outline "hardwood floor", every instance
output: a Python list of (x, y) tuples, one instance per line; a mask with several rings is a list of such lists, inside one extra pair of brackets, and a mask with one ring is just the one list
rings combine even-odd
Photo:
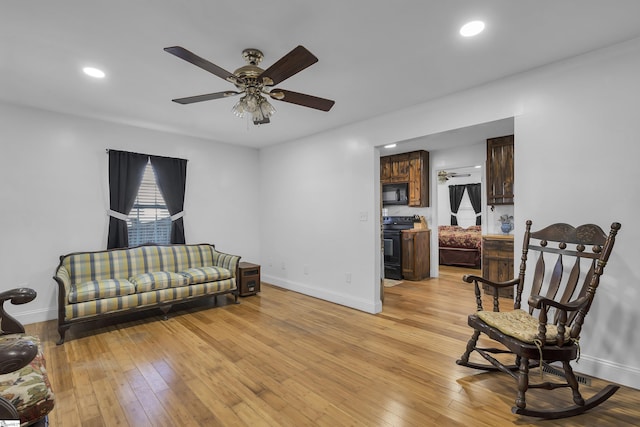
[[(640, 390), (623, 387), (605, 403), (581, 416), (555, 421), (545, 421), (513, 415), (510, 410), (515, 397), (515, 382), (503, 373), (482, 373), (455, 364), (471, 334), (465, 318), (476, 307), (471, 286), (460, 281), (461, 271), (454, 268), (443, 268), (440, 279), (406, 282), (386, 289), (383, 313), (372, 315), (264, 284), (260, 295), (242, 298), (239, 305), (223, 302), (216, 308), (201, 304), (170, 313), (169, 320), (139, 314), (113, 326), (72, 327), (63, 346), (56, 346), (56, 321), (27, 325), (27, 330), (43, 339), (48, 369), (56, 397), (56, 406), (50, 417), (50, 426), (331, 426), (496, 426), (517, 424), (523, 426), (605, 426), (640, 425)], [(592, 387), (581, 386), (585, 396), (593, 395), (605, 382), (593, 378)], [(533, 398), (549, 391), (528, 392), (530, 406), (534, 404)], [(567, 390), (555, 390), (553, 396), (560, 401)]]

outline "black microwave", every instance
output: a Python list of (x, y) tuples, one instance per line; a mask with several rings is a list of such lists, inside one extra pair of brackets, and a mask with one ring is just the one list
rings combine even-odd
[(408, 183), (395, 183), (391, 184), (382, 184), (382, 205), (408, 205)]

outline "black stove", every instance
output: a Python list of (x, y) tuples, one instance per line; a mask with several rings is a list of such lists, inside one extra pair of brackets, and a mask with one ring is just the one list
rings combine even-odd
[(402, 280), (402, 263), (401, 234), (402, 230), (412, 229), (415, 223), (420, 221), (420, 216), (385, 216), (382, 221), (383, 231), (384, 263), (384, 277), (398, 280)]
[(383, 230), (397, 230), (410, 229), (414, 227), (414, 223), (420, 222), (420, 216), (384, 216), (383, 219)]

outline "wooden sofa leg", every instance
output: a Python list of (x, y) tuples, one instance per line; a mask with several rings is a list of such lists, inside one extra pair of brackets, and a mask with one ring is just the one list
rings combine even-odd
[(64, 343), (65, 339), (65, 335), (67, 330), (69, 329), (70, 325), (67, 325), (63, 326), (59, 325), (58, 330), (59, 335), (60, 337), (58, 341), (57, 340), (56, 345), (61, 345)]
[(171, 305), (164, 305), (166, 306), (161, 306), (159, 307), (163, 314), (163, 320), (168, 320), (168, 318), (167, 314), (171, 308), (173, 306)]

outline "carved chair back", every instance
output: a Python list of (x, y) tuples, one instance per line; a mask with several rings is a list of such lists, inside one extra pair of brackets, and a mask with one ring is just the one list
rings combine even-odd
[[(572, 340), (578, 338), (585, 318), (591, 306), (605, 266), (609, 258), (620, 224), (614, 222), (608, 235), (598, 225), (587, 224), (576, 227), (563, 223), (554, 224), (535, 232), (530, 231), (532, 221), (527, 221), (519, 273), (519, 278), (513, 308), (521, 308), (521, 299), (525, 284), (525, 273), (529, 259), (533, 264), (532, 280), (527, 285), (531, 287), (529, 302), (545, 298), (564, 304), (573, 304), (581, 307), (579, 310), (567, 313), (554, 309), (552, 304), (542, 304), (540, 310), (546, 310), (547, 322), (569, 328)], [(531, 304), (527, 304), (531, 315), (538, 311)]]

